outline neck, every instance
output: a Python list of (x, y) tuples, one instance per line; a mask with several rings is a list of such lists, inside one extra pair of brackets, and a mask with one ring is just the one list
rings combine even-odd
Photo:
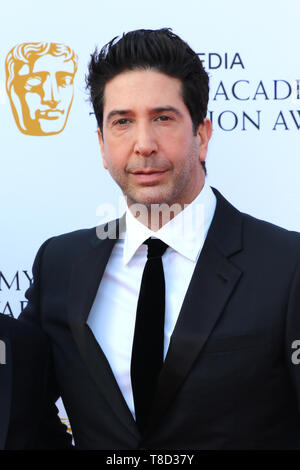
[(153, 204), (149, 205), (135, 204), (128, 206), (133, 216), (141, 223), (146, 226), (151, 230), (155, 232), (171, 220), (183, 210), (188, 204), (182, 205), (177, 203), (175, 204), (169, 205), (165, 203), (160, 204)]
[(130, 202), (127, 200), (128, 207), (134, 217), (141, 223), (147, 227), (151, 230), (155, 232), (159, 230), (163, 226), (169, 222), (187, 207), (200, 193), (204, 186), (204, 182), (197, 194), (185, 203), (180, 202), (168, 203), (146, 204), (136, 202), (132, 201)]

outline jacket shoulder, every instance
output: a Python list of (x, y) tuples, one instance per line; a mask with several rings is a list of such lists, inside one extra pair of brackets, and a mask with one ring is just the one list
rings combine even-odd
[(242, 248), (246, 249), (247, 253), (259, 254), (264, 260), (266, 255), (269, 255), (282, 257), (286, 256), (295, 258), (300, 260), (300, 233), (295, 231), (291, 231), (267, 221), (259, 219), (253, 216), (240, 211), (224, 198), (217, 190), (213, 188), (217, 198), (217, 204), (215, 216), (212, 224), (214, 236), (220, 246), (222, 245), (227, 247), (227, 252), (229, 252), (228, 246), (236, 245), (238, 249)]
[(75, 255), (79, 257), (83, 255), (96, 243), (97, 237), (96, 231), (96, 227), (92, 228), (82, 229), (54, 236), (46, 240), (41, 246), (36, 257), (45, 256), (48, 258), (54, 256), (57, 260), (57, 257), (62, 257), (64, 260), (69, 254), (73, 256)]
[(243, 221), (245, 238), (252, 238), (255, 242), (260, 243), (264, 243), (266, 250), (268, 246), (273, 247), (279, 246), (287, 250), (291, 249), (296, 250), (300, 253), (300, 233), (293, 231), (287, 229), (279, 226), (267, 221), (256, 218), (248, 214), (242, 213), (241, 214)]

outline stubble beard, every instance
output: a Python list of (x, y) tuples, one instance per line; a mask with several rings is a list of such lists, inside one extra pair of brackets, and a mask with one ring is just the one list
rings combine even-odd
[(182, 175), (180, 171), (175, 172), (173, 168), (172, 170), (168, 170), (171, 174), (169, 177), (167, 182), (161, 184), (145, 185), (136, 185), (129, 183), (125, 186), (121, 188), (129, 206), (133, 204), (137, 204), (144, 205), (149, 211), (153, 205), (164, 205), (162, 204), (171, 205), (176, 202), (181, 191), (182, 179)]
[[(148, 215), (139, 220), (150, 228), (153, 213), (155, 220), (155, 216), (160, 211), (168, 216), (171, 212), (171, 219), (185, 208), (197, 195), (197, 179), (194, 178), (197, 172), (197, 165), (199, 165), (200, 172), (203, 171), (194, 146), (192, 146), (189, 153), (186, 155), (185, 164), (178, 167), (172, 166), (168, 171), (170, 174), (167, 181), (161, 184), (145, 186), (130, 183), (130, 174), (125, 169), (121, 171), (110, 170), (111, 175), (122, 191), (128, 207), (135, 214), (139, 206)], [(195, 188), (190, 188), (192, 184)], [(171, 207), (173, 211), (169, 212)]]
[[(187, 165), (183, 165), (179, 167), (171, 167), (168, 171), (169, 174), (168, 179), (165, 183), (146, 186), (132, 184), (129, 180), (130, 176), (125, 171), (125, 176), (118, 180), (116, 179), (127, 201), (128, 206), (135, 204), (145, 205), (148, 210), (151, 210), (151, 205), (160, 205), (164, 204), (171, 206), (174, 204), (180, 204), (183, 210), (185, 204), (189, 204), (191, 202), (189, 185), (194, 183), (192, 180), (191, 175), (193, 177), (196, 171), (195, 164), (196, 156), (194, 147), (186, 157)], [(200, 161), (198, 163), (201, 168)]]

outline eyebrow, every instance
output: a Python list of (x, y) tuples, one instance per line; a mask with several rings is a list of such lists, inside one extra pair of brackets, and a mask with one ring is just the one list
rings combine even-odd
[(172, 112), (180, 116), (182, 115), (180, 111), (178, 109), (171, 106), (165, 106), (161, 107), (158, 107), (153, 109), (154, 112), (163, 112), (167, 111)]
[[(182, 116), (181, 112), (177, 109), (171, 106), (163, 106), (161, 107), (152, 108), (150, 112), (158, 113), (167, 111), (172, 112), (178, 115), (178, 116)], [(116, 109), (109, 112), (106, 119), (107, 121), (111, 120), (114, 116), (119, 115), (126, 115), (131, 113), (133, 112), (129, 109)]]
[(107, 116), (106, 120), (108, 121), (112, 118), (117, 115), (125, 115), (130, 113), (132, 111), (128, 110), (119, 110), (118, 109), (110, 111), (108, 115)]

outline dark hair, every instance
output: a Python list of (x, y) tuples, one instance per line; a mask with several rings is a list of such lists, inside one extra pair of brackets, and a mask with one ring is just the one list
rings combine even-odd
[(193, 125), (194, 134), (196, 135), (198, 126), (206, 118), (209, 89), (209, 78), (197, 54), (178, 36), (169, 28), (164, 28), (157, 30), (146, 30), (142, 29), (129, 32), (123, 35), (120, 39), (116, 37), (103, 47), (98, 54), (97, 48), (92, 55), (88, 68), (89, 72), (86, 78), (86, 85), (90, 92), (90, 97), (101, 133), (103, 133), (103, 104), (104, 90), (106, 83), (117, 75), (127, 70), (144, 69), (153, 69), (181, 80), (183, 100), (189, 110)]

